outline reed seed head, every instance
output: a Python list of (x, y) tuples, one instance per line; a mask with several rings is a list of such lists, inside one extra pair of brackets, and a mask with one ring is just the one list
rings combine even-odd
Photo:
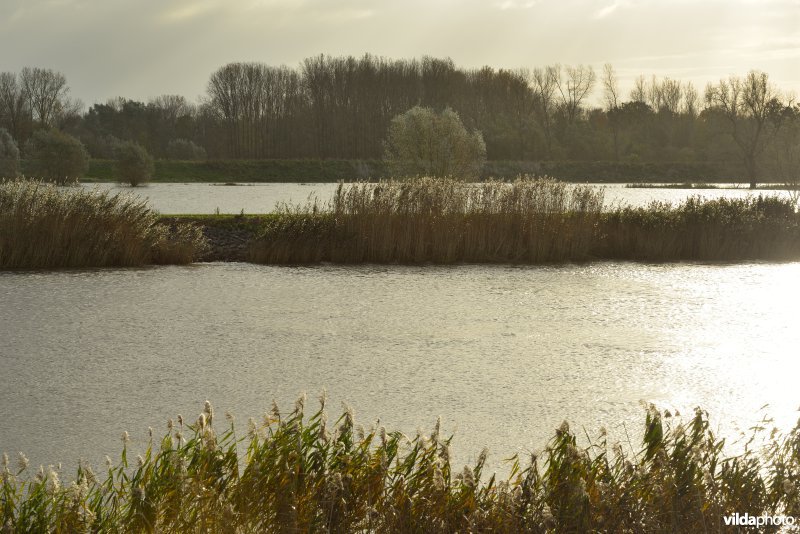
[(24, 471), (28, 468), (29, 464), (29, 460), (23, 452), (18, 452), (17, 464), (18, 470), (20, 473)]

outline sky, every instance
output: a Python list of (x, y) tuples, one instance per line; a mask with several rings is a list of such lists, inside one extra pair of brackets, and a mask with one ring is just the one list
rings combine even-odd
[[(118, 96), (145, 101), (160, 94), (180, 94), (195, 102), (204, 95), (210, 73), (230, 61), (252, 61), (297, 67), (304, 58), (319, 54), (360, 56), (366, 53), (392, 58), (449, 57), (461, 67), (532, 68), (556, 63), (592, 65), (599, 74), (604, 63), (613, 64), (625, 96), (637, 75), (667, 77), (693, 82), (701, 92), (707, 83), (732, 75), (743, 75), (752, 69), (764, 70), (779, 89), (800, 94), (800, 0), (97, 0), (0, 0), (0, 71), (18, 72), (24, 65), (51, 68), (66, 74), (72, 95), (88, 105)], [(594, 101), (600, 102), (600, 86), (595, 89)]]

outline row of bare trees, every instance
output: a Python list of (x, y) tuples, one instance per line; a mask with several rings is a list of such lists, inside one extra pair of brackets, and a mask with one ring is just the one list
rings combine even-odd
[(8, 131), (17, 139), (26, 139), (37, 126), (49, 128), (64, 126), (69, 119), (77, 116), (83, 108), (82, 102), (72, 99), (69, 95), (69, 88), (64, 75), (51, 69), (25, 67), (19, 74), (8, 72), (0, 72), (0, 119)]
[[(79, 102), (70, 98), (65, 76), (49, 69), (27, 68), (20, 73), (0, 73), (0, 124), (21, 144), (39, 127), (66, 129), (81, 139), (94, 157), (106, 157), (119, 140), (133, 140), (158, 157), (170, 157), (170, 146), (187, 146), (215, 158), (311, 158), (380, 159), (387, 130), (393, 118), (416, 106), (454, 110), (468, 129), (481, 131), (489, 160), (609, 160), (627, 162), (736, 162), (753, 184), (773, 159), (776, 147), (793, 143), (788, 137), (799, 114), (797, 106), (773, 87), (765, 73), (754, 71), (742, 77), (733, 76), (707, 87), (703, 96), (692, 84), (673, 79), (639, 76), (629, 94), (623, 95), (615, 70), (608, 64), (597, 74), (592, 67), (552, 65), (533, 69), (460, 69), (449, 59), (431, 58), (396, 60), (368, 55), (359, 58), (322, 56), (308, 58), (295, 68), (254, 63), (230, 63), (210, 75), (205, 97), (196, 105), (177, 95), (166, 95), (144, 102), (119, 98), (93, 106), (81, 116)], [(602, 93), (602, 107), (595, 106), (597, 90)]]

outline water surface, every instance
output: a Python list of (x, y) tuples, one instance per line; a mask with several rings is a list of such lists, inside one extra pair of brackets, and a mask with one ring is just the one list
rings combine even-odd
[[(303, 204), (316, 198), (323, 202), (332, 198), (337, 186), (331, 183), (303, 184), (289, 183), (243, 184), (228, 186), (203, 183), (158, 183), (136, 188), (107, 183), (94, 184), (82, 184), (83, 188), (107, 190), (114, 192), (131, 193), (147, 198), (153, 208), (165, 214), (185, 214), (238, 213), (257, 214), (275, 211), (277, 203)], [(590, 184), (595, 187), (604, 189), (606, 206), (628, 205), (643, 206), (654, 200), (678, 203), (690, 196), (702, 196), (709, 199), (724, 197), (731, 198), (742, 198), (753, 194), (749, 189), (677, 189), (627, 188), (622, 184)], [(754, 194), (772, 194), (787, 195), (785, 191), (760, 190)]]
[(688, 264), (651, 265), (611, 262), (551, 267), (456, 266), (378, 266), (293, 268), (239, 264), (201, 264), (185, 267), (59, 272), (0, 273), (0, 369), (0, 451), (25, 451), (35, 464), (74, 463), (80, 457), (99, 464), (105, 454), (118, 455), (120, 432), (130, 430), (137, 448), (145, 442), (148, 425), (162, 432), (166, 419), (180, 413), (193, 420), (209, 398), (220, 414), (229, 409), (242, 421), (267, 411), (273, 398), (286, 410), (302, 390), (313, 396), (327, 387), (335, 414), (343, 400), (353, 405), (358, 422), (368, 424), (378, 418), (389, 427), (412, 433), (420, 426), (429, 431), (440, 414), (446, 431), (455, 431), (454, 451), (457, 463), (473, 459), (487, 445), (494, 468), (508, 454), (539, 449), (564, 418), (592, 433), (604, 425), (617, 436), (624, 436), (623, 422), (636, 440), (644, 401), (688, 414), (695, 405), (709, 410), (721, 433), (732, 437), (758, 419), (763, 404), (784, 428), (793, 423), (800, 398), (796, 387), (800, 338), (795, 307), (800, 297), (800, 263)]

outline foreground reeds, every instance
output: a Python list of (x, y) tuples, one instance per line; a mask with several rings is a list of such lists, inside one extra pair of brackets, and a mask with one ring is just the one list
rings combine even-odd
[(267, 221), (263, 231), (250, 247), (250, 260), (260, 263), (311, 263), (324, 261), (344, 263), (538, 263), (608, 259), (655, 261), (690, 260), (800, 259), (800, 219), (791, 200), (775, 197), (705, 200), (697, 196), (675, 206), (657, 202), (643, 208), (620, 207), (603, 211), (603, 191), (587, 186), (575, 186), (552, 180), (525, 177), (509, 183), (491, 181), (475, 185), (453, 180), (424, 178), (408, 181), (391, 181), (374, 184), (340, 185), (331, 203), (312, 202), (299, 206), (283, 206), (279, 213)]
[(105, 192), (58, 188), (52, 185), (23, 180), (0, 182), (0, 269), (41, 269), (119, 266), (138, 266), (148, 264), (183, 264), (191, 262), (206, 245), (200, 228), (184, 224), (165, 225), (160, 223), (158, 215), (149, 208), (145, 201), (131, 195), (112, 195)]
[(232, 416), (218, 424), (209, 402), (194, 424), (168, 422), (168, 431), (160, 441), (152, 436), (144, 454), (131, 462), (125, 433), (121, 460), (115, 466), (109, 459), (102, 479), (87, 464), (80, 465), (74, 483), (62, 485), (59, 472), (51, 467), (33, 474), (22, 454), (14, 468), (4, 455), (0, 491), (0, 523), (7, 532), (407, 532), (434, 533), (465, 532), (731, 532), (724, 519), (736, 513), (753, 516), (800, 515), (800, 425), (782, 437), (773, 430), (762, 449), (749, 444), (740, 455), (726, 456), (725, 443), (710, 431), (706, 414), (699, 410), (686, 420), (648, 408), (641, 447), (636, 452), (608, 442), (605, 433), (585, 447), (565, 423), (558, 429), (539, 457), (508, 459), (509, 476), (499, 479), (485, 472), (486, 452), (481, 453), (475, 465), (457, 469), (450, 461), (450, 437), (441, 436), (438, 423), (431, 434), (408, 438), (401, 433), (357, 426), (348, 410), (329, 428), (322, 397), (322, 408), (305, 418), (303, 397), (291, 413), (281, 414), (276, 407), (259, 422), (250, 420), (245, 436), (238, 435)]

